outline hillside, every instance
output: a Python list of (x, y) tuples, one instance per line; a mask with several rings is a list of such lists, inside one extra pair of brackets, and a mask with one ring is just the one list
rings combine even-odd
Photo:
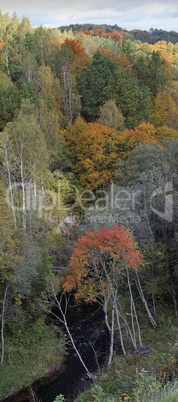
[[(178, 137), (178, 56), (177, 33), (154, 29), (127, 31), (115, 25), (78, 24), (52, 29), (41, 27), (33, 28), (29, 19), (25, 17), (20, 21), (15, 13), (12, 18), (0, 12), (0, 236), (0, 267), (1, 375), (2, 383), (0, 399), (22, 387), (29, 387), (35, 379), (45, 374), (54, 363), (64, 363), (68, 342), (72, 345), (77, 363), (84, 371), (74, 383), (75, 392), (79, 392), (78, 383), (88, 378), (92, 382), (99, 374), (104, 363), (108, 370), (104, 369), (99, 381), (100, 388), (94, 388), (98, 402), (100, 391), (102, 400), (150, 400), (149, 387), (154, 387), (154, 397), (158, 398), (164, 390), (175, 387), (177, 346), (176, 341), (178, 269), (177, 264), (177, 198), (178, 192), (177, 169)], [(96, 325), (90, 338), (85, 338), (86, 330), (79, 336), (83, 321), (83, 309), (90, 320), (99, 308), (101, 325)], [(149, 351), (148, 360), (140, 360), (140, 352)], [(148, 373), (141, 382), (140, 365)], [(54, 396), (60, 393), (57, 388), (47, 402), (53, 402)], [(121, 384), (118, 395), (114, 381)], [(130, 383), (129, 376), (136, 382), (136, 388)], [(77, 322), (73, 327), (73, 311)], [(102, 331), (107, 334), (103, 340)], [(108, 389), (103, 384), (109, 382)]]

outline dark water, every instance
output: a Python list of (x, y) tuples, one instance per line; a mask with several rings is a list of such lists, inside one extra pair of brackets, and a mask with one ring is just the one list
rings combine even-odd
[[(100, 312), (93, 314), (89, 314), (79, 322), (79, 318), (77, 318), (77, 323), (75, 317), (73, 324), (69, 327), (75, 341), (77, 348), (81, 355), (88, 369), (93, 374), (97, 374), (99, 372), (99, 368), (105, 363), (108, 352), (109, 339), (109, 335), (105, 326), (103, 323), (103, 316)], [(79, 393), (89, 387), (92, 383), (90, 379), (86, 376), (85, 370), (72, 346), (67, 348), (69, 353), (66, 360), (66, 371), (49, 384), (38, 390), (38, 395), (42, 400), (42, 402), (53, 402), (56, 396), (56, 395), (63, 394), (68, 401), (73, 401)]]
[[(101, 309), (96, 310), (96, 306), (84, 306), (81, 307), (70, 309), (70, 313), (68, 316), (68, 322), (72, 335), (75, 340), (76, 345), (88, 369), (92, 374), (97, 375), (100, 367), (106, 363), (106, 359), (108, 354), (109, 336), (107, 329), (104, 323), (104, 316)], [(92, 384), (91, 380), (87, 376), (85, 370), (73, 348), (68, 344), (68, 356), (66, 357), (65, 366), (62, 373), (59, 374), (55, 379), (44, 384), (43, 379), (40, 380), (40, 384), (30, 385), (34, 391), (36, 396), (41, 399), (42, 402), (53, 402), (56, 396), (60, 394), (64, 395), (67, 401), (74, 401), (78, 394), (82, 392)], [(21, 392), (11, 397), (3, 399), (4, 402), (29, 402), (30, 399), (22, 399), (27, 395)]]

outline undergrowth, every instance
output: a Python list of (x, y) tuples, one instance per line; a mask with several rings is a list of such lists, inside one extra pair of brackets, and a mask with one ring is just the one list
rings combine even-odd
[(65, 354), (63, 337), (55, 333), (60, 330), (45, 325), (40, 318), (33, 326), (22, 326), (17, 331), (16, 336), (11, 337), (7, 335), (5, 341), (5, 357), (3, 365), (0, 366), (0, 376), (1, 380), (0, 397), (1, 398), (15, 391), (24, 386), (29, 386), (37, 378), (44, 375), (47, 370), (49, 369), (50, 365), (56, 362), (62, 362), (63, 356)]
[(152, 328), (147, 322), (142, 323), (142, 335), (143, 345), (149, 349), (149, 354), (139, 356), (135, 353), (129, 350), (125, 357), (115, 352), (113, 363), (110, 369), (103, 368), (102, 373), (93, 386), (75, 399), (75, 402), (90, 402), (94, 401), (101, 402), (116, 402), (127, 401), (138, 402), (142, 401), (149, 402), (153, 401), (166, 402), (178, 402), (178, 383), (176, 380), (178, 373), (177, 363), (178, 353), (178, 344), (176, 341), (177, 330), (176, 321), (174, 317), (174, 312), (169, 310), (169, 317), (167, 314), (167, 308), (162, 306), (158, 312), (159, 316), (158, 325), (156, 329)]

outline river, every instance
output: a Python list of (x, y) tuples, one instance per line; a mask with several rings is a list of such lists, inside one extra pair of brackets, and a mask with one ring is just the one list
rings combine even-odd
[[(97, 376), (101, 366), (105, 364), (108, 355), (109, 335), (104, 322), (104, 315), (101, 308), (100, 308), (95, 304), (88, 306), (84, 305), (74, 306), (69, 309), (68, 322), (72, 335), (75, 340), (76, 345), (87, 367), (92, 374)], [(60, 394), (64, 395), (67, 401), (74, 401), (77, 396), (83, 391), (93, 384), (87, 376), (83, 367), (76, 353), (70, 344), (67, 346), (68, 354), (63, 362), (59, 367), (56, 365), (51, 369), (47, 375), (35, 381), (31, 385), (31, 389), (41, 402), (53, 402), (56, 396)], [(24, 388), (16, 393), (0, 400), (3, 402), (25, 402), (34, 401), (34, 399), (30, 398), (30, 388)]]

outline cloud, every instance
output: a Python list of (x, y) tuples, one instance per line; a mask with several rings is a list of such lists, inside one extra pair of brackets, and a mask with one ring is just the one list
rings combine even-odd
[(11, 16), (15, 10), (20, 19), (23, 15), (29, 17), (32, 25), (36, 26), (41, 24), (48, 27), (57, 27), (61, 25), (66, 25), (78, 23), (84, 23), (88, 22), (99, 23), (115, 24), (115, 23), (124, 28), (131, 29), (135, 28), (144, 29), (148, 29), (151, 27), (155, 27), (170, 30), (176, 30), (177, 25), (177, 19), (178, 9), (177, 0), (170, 0), (169, 4), (166, 0), (153, 0), (149, 4), (147, 0), (110, 0), (110, 2), (107, 0), (49, 0), (34, 0), (28, 1), (16, 0), (16, 2), (12, 1), (1, 0), (1, 9), (2, 13), (8, 12)]

